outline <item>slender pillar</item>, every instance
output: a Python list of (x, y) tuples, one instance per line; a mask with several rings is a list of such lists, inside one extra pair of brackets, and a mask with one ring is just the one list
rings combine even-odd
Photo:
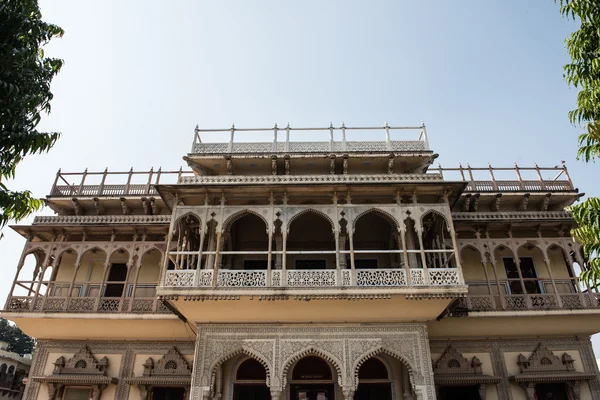
[(430, 282), (430, 278), (429, 276), (428, 269), (424, 248), (422, 234), (422, 230), (420, 226), (419, 227), (418, 231), (417, 229), (417, 234), (420, 247), (421, 258), (423, 266), (424, 278), (425, 283), (427, 286)]
[(349, 241), (350, 251), (350, 256), (351, 278), (351, 285), (355, 285), (356, 283), (356, 274), (355, 259), (353, 238), (354, 236), (354, 230), (351, 226), (349, 230), (348, 228)]
[(556, 303), (558, 307), (562, 308), (562, 300), (558, 291), (555, 280), (553, 275), (552, 270), (548, 256), (546, 251), (543, 252), (544, 259), (544, 263), (547, 269), (551, 282), (554, 292), (556, 300)]
[(411, 286), (412, 284), (412, 279), (410, 271), (411, 266), (410, 268), (409, 257), (407, 251), (407, 246), (406, 233), (405, 229), (400, 229), (401, 244), (403, 248), (400, 250), (403, 250), (402, 254), (405, 265), (407, 286)]

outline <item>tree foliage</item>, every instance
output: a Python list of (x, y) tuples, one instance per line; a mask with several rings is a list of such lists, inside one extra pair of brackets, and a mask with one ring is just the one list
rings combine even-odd
[[(558, 0), (562, 15), (580, 22), (580, 27), (566, 39), (566, 46), (571, 59), (564, 67), (564, 77), (568, 84), (578, 89), (577, 102), (577, 108), (569, 112), (569, 118), (572, 124), (585, 126), (585, 132), (579, 136), (578, 158), (588, 162), (593, 161), (600, 156), (600, 2), (596, 0)], [(578, 225), (572, 232), (573, 236), (582, 244), (586, 263), (582, 278), (596, 287), (600, 277), (600, 198), (590, 198), (584, 202), (570, 208)]]
[(32, 354), (35, 343), (34, 339), (26, 335), (15, 325), (10, 324), (6, 319), (0, 317), (0, 340), (3, 341), (8, 342), (8, 351), (14, 352), (22, 356), (26, 354)]
[(6, 179), (14, 179), (17, 165), (28, 155), (48, 151), (55, 143), (59, 136), (57, 132), (47, 133), (36, 130), (43, 113), (49, 113), (51, 109), (50, 102), (53, 97), (50, 88), (51, 81), (63, 66), (63, 60), (45, 57), (42, 47), (55, 37), (61, 37), (64, 32), (60, 27), (43, 21), (37, 0), (2, 0), (0, 6), (0, 72), (0, 228), (11, 219), (20, 220), (42, 206), (41, 200), (33, 198), (29, 191), (17, 192), (7, 188)]

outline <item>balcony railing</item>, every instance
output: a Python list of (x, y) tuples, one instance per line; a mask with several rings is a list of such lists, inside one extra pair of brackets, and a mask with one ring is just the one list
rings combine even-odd
[(152, 170), (148, 171), (121, 171), (109, 172), (107, 168), (104, 172), (88, 172), (87, 169), (83, 172), (75, 173), (70, 173), (58, 171), (56, 177), (54, 184), (51, 190), (50, 197), (100, 197), (105, 196), (109, 197), (126, 196), (146, 196), (158, 195), (155, 185), (162, 183), (176, 183), (185, 175), (192, 175), (191, 171), (185, 172), (181, 169), (178, 171), (162, 171), (160, 168), (156, 171)]
[(37, 298), (34, 305), (34, 296), (10, 296), (7, 306), (7, 311), (34, 312), (44, 311), (51, 312), (98, 313), (169, 313), (170, 311), (155, 297), (149, 298), (93, 297), (57, 297)]
[[(273, 128), (237, 128), (233, 126), (228, 129), (200, 129), (196, 126), (191, 153), (200, 155), (215, 154), (257, 153), (261, 154), (284, 153), (303, 153), (362, 152), (417, 151), (429, 151), (429, 144), (425, 125), (415, 126), (389, 126), (386, 122), (385, 126), (367, 127), (346, 127), (343, 122), (340, 126), (316, 127), (295, 128), (288, 125), (284, 128), (279, 128), (276, 123)], [(255, 142), (251, 143), (234, 141), (236, 133), (248, 133), (259, 134), (268, 132), (273, 134), (273, 142)], [(324, 132), (329, 133), (329, 141), (300, 142), (291, 140), (291, 135), (300, 134), (304, 137), (311, 134), (322, 137)], [(225, 143), (202, 143), (201, 134), (229, 135), (229, 141)], [(371, 138), (380, 133), (383, 140), (377, 141), (347, 141), (347, 134), (362, 134)], [(413, 137), (406, 140), (392, 140), (391, 135), (392, 131), (400, 131), (412, 133)], [(285, 140), (280, 140), (280, 134), (285, 134)]]
[[(533, 167), (520, 167), (515, 164), (513, 168), (499, 168), (488, 165), (488, 167), (472, 167), (468, 164), (466, 168), (461, 165), (457, 168), (442, 168), (440, 164), (438, 168), (439, 173), (446, 179), (452, 180), (457, 179), (468, 183), (465, 192), (554, 192), (576, 191), (569, 175), (566, 165), (563, 162), (562, 166), (546, 167), (539, 167), (537, 164)], [(483, 174), (489, 175), (489, 179), (480, 179)], [(512, 178), (506, 179), (506, 173), (512, 174)]]
[(166, 272), (165, 287), (172, 288), (266, 288), (324, 288), (347, 287), (398, 287), (421, 286), (453, 286), (462, 285), (458, 269), (454, 268), (438, 268), (432, 269), (410, 268), (410, 283), (407, 278), (405, 269), (355, 269), (354, 277), (350, 269), (338, 270), (334, 269), (316, 270), (270, 270), (270, 276), (268, 270), (217, 270), (216, 282), (213, 279), (214, 270), (170, 270)]
[[(52, 312), (97, 313), (160, 313), (169, 311), (155, 296), (149, 297), (138, 297), (130, 296), (110, 297), (95, 295), (79, 295), (87, 292), (78, 281), (73, 285), (69, 282), (43, 281), (42, 285), (48, 289), (44, 292), (36, 295), (33, 287), (40, 283), (36, 281), (18, 281), (17, 285), (21, 287), (30, 286), (29, 295), (13, 295), (9, 297), (6, 307), (8, 311), (31, 311), (35, 312), (44, 311)], [(84, 284), (90, 289), (98, 290), (101, 285), (97, 282), (86, 283)], [(140, 288), (146, 290), (150, 289), (154, 290), (155, 285), (140, 284)], [(65, 295), (70, 286), (75, 293), (71, 296)], [(126, 286), (126, 282), (118, 282), (116, 284)], [(116, 282), (109, 282), (106, 284), (113, 284)], [(129, 289), (133, 288), (130, 283)]]
[(595, 293), (558, 293), (558, 297), (556, 294), (510, 294), (502, 296), (494, 295), (469, 295), (458, 300), (459, 304), (455, 311), (465, 310), (470, 311), (500, 311), (507, 310), (511, 311), (530, 310), (582, 309), (596, 308), (600, 307), (599, 296)]

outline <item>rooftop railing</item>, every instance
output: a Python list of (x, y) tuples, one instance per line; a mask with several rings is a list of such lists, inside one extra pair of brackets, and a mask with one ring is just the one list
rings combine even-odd
[[(234, 124), (230, 129), (200, 129), (196, 126), (191, 154), (200, 154), (269, 153), (297, 153), (326, 152), (411, 151), (430, 151), (429, 144), (425, 125), (415, 126), (389, 126), (386, 122), (384, 126), (372, 127), (348, 127), (343, 123), (337, 127), (332, 124), (328, 127), (302, 128), (292, 127), (288, 124), (285, 128), (279, 128), (277, 124), (270, 128), (236, 128)], [(267, 132), (274, 134), (272, 142), (235, 142), (236, 133), (244, 133), (263, 134)], [(289, 138), (296, 132), (301, 134), (305, 137), (313, 134), (321, 136), (323, 132), (329, 132), (329, 141), (293, 141)], [(200, 134), (221, 134), (229, 132), (229, 141), (224, 143), (203, 143)], [(400, 140), (392, 140), (391, 131), (406, 131), (418, 133), (412, 139)], [(368, 136), (371, 141), (364, 141), (348, 140), (350, 135), (360, 133)], [(377, 132), (381, 133), (381, 141), (371, 140)], [(285, 132), (285, 141), (279, 143), (279, 134)], [(336, 136), (341, 136), (341, 140), (335, 140)]]
[[(576, 190), (572, 182), (564, 162), (562, 162), (562, 166), (546, 167), (539, 167), (536, 163), (534, 167), (520, 167), (515, 163), (514, 167), (493, 167), (488, 164), (488, 167), (471, 167), (468, 163), (466, 168), (459, 164), (459, 168), (443, 168), (440, 164), (437, 169), (444, 179), (452, 180), (457, 179), (468, 183), (465, 192), (523, 192), (540, 191), (549, 192), (572, 191)], [(483, 174), (489, 175), (489, 179), (481, 179)]]
[(194, 175), (191, 171), (184, 171), (181, 169), (177, 171), (164, 171), (160, 168), (155, 172), (153, 168), (148, 171), (134, 171), (133, 168), (128, 171), (121, 171), (109, 172), (107, 168), (102, 172), (89, 172), (87, 169), (83, 172), (78, 172), (74, 173), (58, 171), (53, 185), (51, 190), (50, 197), (96, 196), (129, 196), (158, 195), (155, 186), (161, 183), (176, 183), (185, 175)]

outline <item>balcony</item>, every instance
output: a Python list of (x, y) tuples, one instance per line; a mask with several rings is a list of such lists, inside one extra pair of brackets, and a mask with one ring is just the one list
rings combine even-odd
[[(7, 301), (6, 310), (16, 312), (58, 312), (81, 313), (171, 313), (156, 296), (150, 297), (120, 297), (78, 296), (71, 296), (53, 295), (53, 293), (64, 292), (63, 288), (69, 288), (71, 282), (42, 282), (43, 285), (48, 287), (48, 295), (38, 295), (10, 296)], [(32, 282), (20, 281), (19, 284), (27, 284), (36, 285), (40, 282)], [(74, 287), (74, 291), (79, 291), (80, 283)], [(124, 285), (125, 283), (110, 282), (111, 284)], [(89, 283), (98, 287), (98, 282)]]
[(599, 296), (595, 293), (559, 293), (558, 296), (554, 294), (512, 294), (503, 296), (475, 295), (469, 295), (458, 300), (458, 305), (454, 312), (475, 311), (513, 311), (534, 310), (538, 311), (547, 310), (568, 310), (595, 309), (600, 307)]
[(68, 198), (73, 197), (117, 197), (140, 196), (157, 196), (156, 184), (165, 183), (175, 183), (185, 175), (191, 175), (191, 172), (175, 171), (163, 171), (159, 168), (158, 170), (142, 171), (121, 171), (109, 172), (107, 168), (104, 172), (88, 172), (86, 168), (85, 172), (74, 172), (76, 173), (58, 171), (52, 188), (48, 197)]
[[(384, 294), (425, 295), (430, 292), (450, 297), (462, 294), (465, 288), (447, 224), (450, 219), (443, 216), (443, 212), (432, 212), (429, 206), (375, 204), (371, 205), (346, 205), (343, 211), (339, 211), (340, 220), (334, 222), (332, 206), (324, 205), (298, 206), (292, 208), (257, 209), (234, 206), (228, 207), (220, 213), (230, 216), (222, 219), (209, 207), (180, 206), (175, 212), (176, 220), (168, 254), (170, 262), (158, 291), (159, 295), (286, 295), (345, 295)], [(199, 216), (214, 214), (205, 231)], [(272, 224), (263, 215), (276, 215)], [(406, 215), (412, 215), (400, 224), (396, 222)], [(437, 204), (441, 211), (447, 206)]]
[(409, 269), (409, 280), (406, 269), (383, 269), (336, 270), (332, 269), (318, 270), (270, 270), (218, 270), (215, 281), (213, 270), (178, 270), (167, 271), (165, 287), (172, 288), (268, 288), (276, 289), (297, 288), (383, 287), (389, 287), (454, 286), (461, 285), (458, 268), (423, 269), (417, 268)]
[(139, 241), (135, 243), (130, 241), (94, 242), (29, 242), (19, 266), (12, 290), (5, 307), (5, 311), (18, 312), (114, 313), (169, 313), (170, 311), (157, 299), (156, 288), (163, 256), (159, 248), (164, 242)]
[[(536, 163), (535, 167), (520, 167), (515, 164), (514, 168), (496, 167), (488, 166), (487, 168), (466, 166), (466, 168), (461, 165), (457, 168), (438, 168), (439, 174), (446, 179), (468, 182), (464, 192), (482, 193), (515, 192), (572, 192), (577, 191), (570, 178), (566, 165), (563, 163), (561, 167), (557, 166), (551, 167), (539, 167)], [(488, 175), (490, 179), (482, 179), (484, 175)]]

